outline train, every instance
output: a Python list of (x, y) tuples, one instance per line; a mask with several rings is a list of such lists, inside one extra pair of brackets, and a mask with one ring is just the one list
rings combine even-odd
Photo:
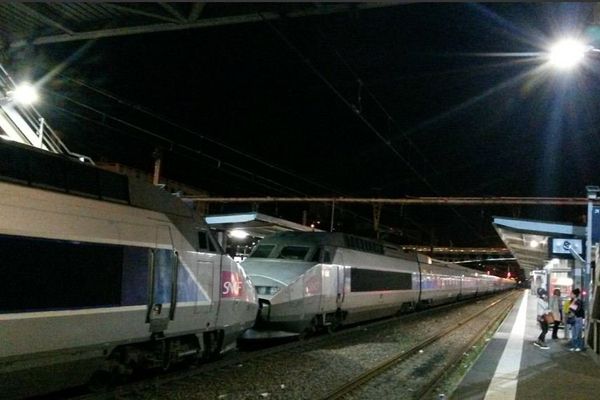
[(319, 232), (284, 232), (262, 239), (241, 266), (228, 256), (201, 216), (177, 196), (142, 179), (110, 172), (72, 159), (0, 139), (0, 299), (0, 397), (10, 399), (42, 394), (84, 384), (99, 388), (148, 369), (168, 369), (175, 364), (214, 359), (235, 345), (240, 336), (251, 328), (286, 331), (302, 335), (426, 306), (508, 289), (515, 283), (415, 253), (406, 253), (395, 246), (348, 234)]
[(254, 287), (242, 268), (225, 253), (201, 217), (179, 198), (143, 180), (114, 173), (64, 157), (26, 146), (0, 140), (0, 352), (0, 398), (19, 398), (46, 393), (86, 383), (97, 387), (148, 368), (167, 369), (175, 363), (214, 358), (223, 350), (235, 346), (236, 338), (256, 321), (258, 303)]
[(256, 330), (276, 330), (308, 335), (320, 330), (333, 330), (340, 326), (393, 315), (402, 312), (515, 288), (515, 281), (490, 275), (452, 263), (443, 262), (415, 252), (405, 252), (397, 246), (339, 232), (280, 232), (262, 239), (242, 264), (245, 271), (255, 287), (260, 305)]

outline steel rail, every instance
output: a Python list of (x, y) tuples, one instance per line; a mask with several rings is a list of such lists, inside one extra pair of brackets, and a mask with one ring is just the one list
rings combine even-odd
[(464, 357), (465, 353), (477, 343), (481, 341), (493, 326), (505, 319), (509, 312), (513, 308), (514, 304), (510, 302), (499, 315), (486, 323), (484, 327), (465, 345), (458, 351), (455, 354), (435, 376), (415, 395), (415, 398), (423, 400), (432, 398), (433, 392), (450, 372), (455, 371), (457, 366)]
[(584, 206), (588, 204), (589, 199), (582, 197), (462, 197), (417, 197), (395, 198), (366, 198), (344, 197), (239, 197), (181, 196), (183, 200), (196, 202), (215, 203), (325, 203), (352, 204), (405, 205), (543, 205), (566, 206)]
[(456, 325), (442, 331), (418, 343), (410, 348), (387, 359), (335, 389), (334, 389), (321, 398), (323, 400), (329, 400), (338, 399), (347, 394), (352, 392), (372, 379), (386, 371), (400, 362), (407, 359), (429, 345), (437, 341), (446, 336), (453, 331), (458, 329), (465, 324), (486, 312), (493, 307), (511, 297), (512, 293), (486, 306), (484, 309), (483, 309), (457, 323)]

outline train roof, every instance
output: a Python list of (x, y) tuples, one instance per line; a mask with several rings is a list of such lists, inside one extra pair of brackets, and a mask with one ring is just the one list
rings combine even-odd
[(418, 259), (419, 263), (427, 264), (440, 265), (466, 273), (480, 273), (481, 271), (476, 270), (457, 264), (435, 259), (422, 253), (418, 253), (412, 250), (407, 251), (396, 245), (354, 235), (338, 232), (310, 232), (289, 231), (285, 232), (281, 232), (270, 235), (261, 240), (260, 244), (279, 244), (317, 246), (328, 246), (349, 248), (355, 250), (398, 258), (413, 260)]
[(0, 180), (25, 186), (103, 201), (118, 203), (160, 212), (167, 214), (185, 217), (192, 217), (192, 210), (182, 200), (163, 190), (141, 179), (137, 179), (102, 169), (92, 165), (60, 154), (56, 154), (29, 146), (0, 139)]

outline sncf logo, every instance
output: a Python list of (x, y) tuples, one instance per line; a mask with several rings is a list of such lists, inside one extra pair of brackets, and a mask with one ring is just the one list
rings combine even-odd
[(232, 297), (241, 297), (243, 294), (243, 289), (244, 287), (242, 278), (238, 272), (222, 271), (221, 276), (221, 297), (225, 298)]

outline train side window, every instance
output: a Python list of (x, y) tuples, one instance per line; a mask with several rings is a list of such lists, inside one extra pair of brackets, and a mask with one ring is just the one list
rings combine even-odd
[(95, 243), (0, 235), (0, 254), (3, 254), (3, 271), (10, 279), (0, 280), (0, 313), (107, 307), (145, 304), (147, 299), (149, 255), (149, 249), (140, 247), (112, 245)]

